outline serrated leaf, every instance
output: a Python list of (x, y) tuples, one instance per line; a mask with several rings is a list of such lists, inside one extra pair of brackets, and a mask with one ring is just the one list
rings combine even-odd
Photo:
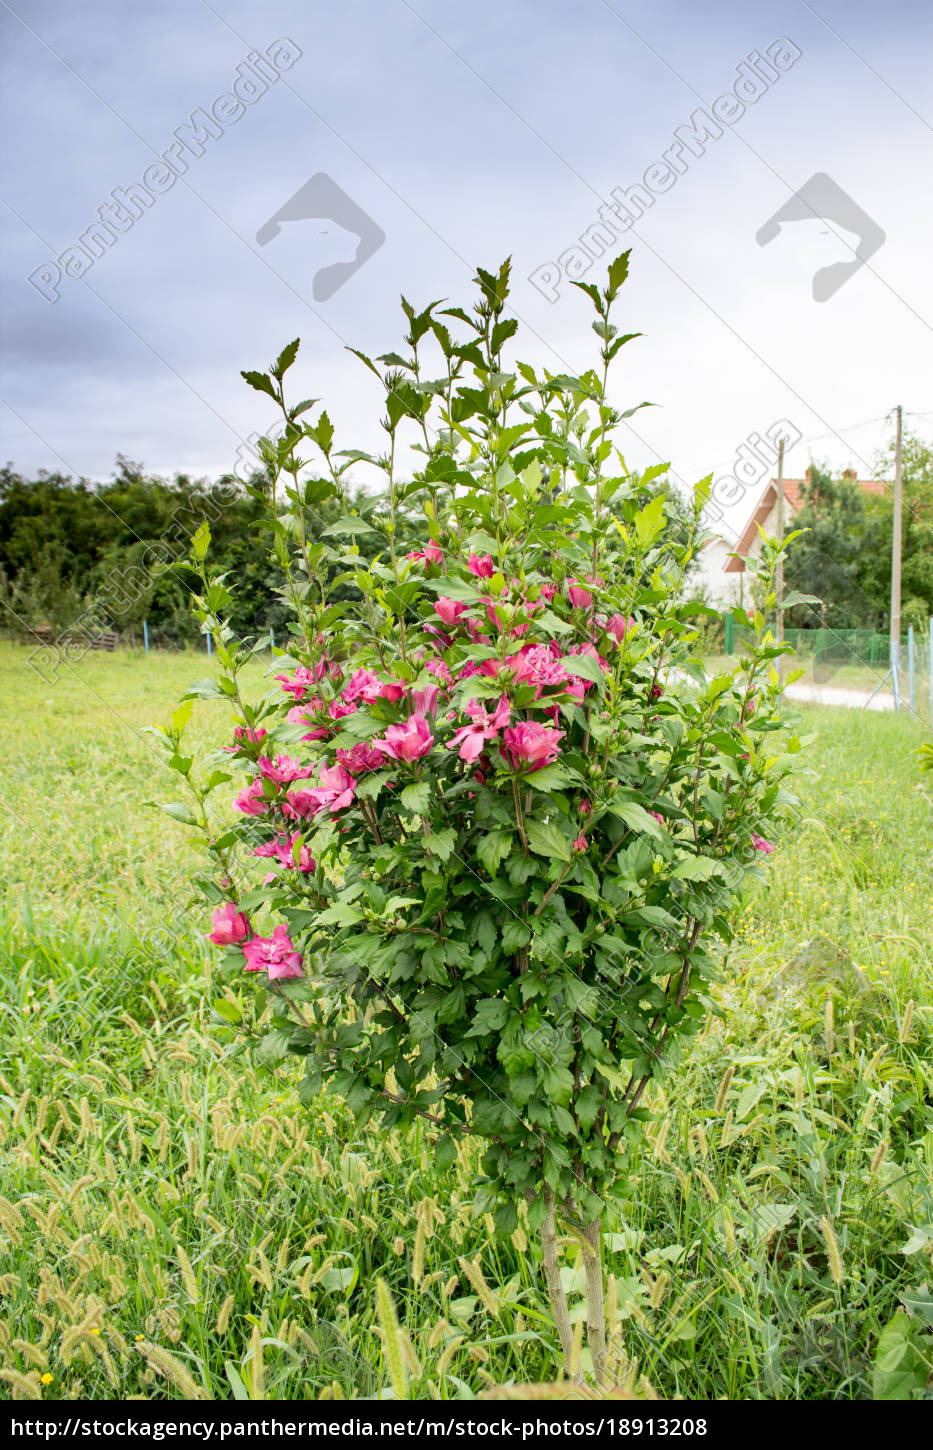
[(502, 830), (487, 833), (476, 846), (476, 854), (481, 863), (491, 877), (495, 876), (502, 861), (508, 855), (512, 848), (513, 838), (510, 832)]
[(662, 831), (660, 825), (648, 811), (636, 802), (614, 802), (611, 807), (614, 814), (618, 816), (631, 830), (648, 834), (658, 840), (663, 839)]
[(433, 794), (430, 782), (421, 781), (406, 786), (399, 794), (399, 799), (404, 806), (415, 814), (422, 815), (428, 811)]
[(529, 848), (537, 854), (550, 858), (556, 858), (565, 862), (571, 859), (571, 847), (565, 836), (555, 825), (529, 818), (524, 825)]
[(678, 864), (673, 874), (679, 879), (689, 881), (704, 882), (710, 880), (713, 876), (722, 874), (722, 869), (719, 862), (707, 856), (702, 855), (685, 859)]

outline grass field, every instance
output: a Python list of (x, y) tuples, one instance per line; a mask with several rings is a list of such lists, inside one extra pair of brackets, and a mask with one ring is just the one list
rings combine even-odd
[[(0, 838), (4, 903), (0, 934), (4, 987), (0, 1066), (0, 1370), (4, 1394), (20, 1397), (358, 1397), (389, 1393), (375, 1294), (381, 1276), (395, 1299), (411, 1396), (471, 1397), (496, 1384), (555, 1379), (560, 1365), (539, 1272), (540, 1253), (521, 1228), (503, 1244), (470, 1212), (474, 1150), (468, 1143), (451, 1169), (435, 1168), (429, 1134), (358, 1133), (338, 1100), (302, 1107), (288, 1071), (270, 1072), (235, 1050), (236, 1037), (211, 1011), (210, 958), (189, 880), (195, 863), (181, 830), (144, 803), (174, 794), (143, 729), (164, 717), (190, 678), (210, 672), (204, 656), (91, 655), (47, 684), (26, 667), (26, 650), (0, 645), (0, 713), (6, 748)], [(619, 1338), (659, 1397), (858, 1398), (923, 1395), (933, 1359), (933, 914), (930, 901), (933, 810), (910, 752), (926, 732), (905, 716), (807, 709), (803, 821), (773, 856), (769, 884), (744, 904), (716, 992), (722, 1010), (667, 1087), (669, 1102), (630, 1168), (630, 1202), (608, 1243)], [(204, 704), (193, 727), (203, 741), (222, 739), (222, 713)], [(564, 1275), (576, 1292), (575, 1250), (564, 1244)]]

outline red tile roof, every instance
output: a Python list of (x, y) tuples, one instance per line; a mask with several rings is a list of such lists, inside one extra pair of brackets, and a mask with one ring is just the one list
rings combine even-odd
[[(777, 499), (777, 479), (771, 479), (763, 493), (736, 546), (733, 556), (728, 559), (724, 572), (745, 572), (745, 561), (757, 536), (758, 525), (763, 526)], [(805, 479), (784, 479), (784, 493), (787, 510), (791, 516), (804, 504), (803, 485), (809, 481), (809, 474)], [(846, 470), (842, 477), (851, 481), (864, 491), (877, 495), (885, 494), (891, 487), (884, 480), (868, 479), (859, 480), (853, 470)]]

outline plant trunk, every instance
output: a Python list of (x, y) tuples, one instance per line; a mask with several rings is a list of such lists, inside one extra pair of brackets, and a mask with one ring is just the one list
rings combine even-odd
[(561, 1281), (558, 1261), (554, 1195), (550, 1187), (545, 1187), (544, 1194), (547, 1212), (541, 1227), (541, 1238), (545, 1279), (550, 1303), (558, 1332), (567, 1373), (572, 1374), (573, 1354), (573, 1334), (567, 1307), (566, 1295)]
[(581, 1237), (585, 1272), (587, 1311), (587, 1342), (591, 1355), (595, 1380), (598, 1387), (603, 1387), (606, 1371), (606, 1335), (604, 1283), (601, 1256), (601, 1226), (598, 1219), (583, 1229)]

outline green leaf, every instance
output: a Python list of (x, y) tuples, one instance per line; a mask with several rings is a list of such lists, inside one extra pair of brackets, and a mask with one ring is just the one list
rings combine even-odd
[(271, 369), (272, 376), (281, 381), (284, 373), (294, 362), (299, 349), (300, 339), (296, 338), (282, 350), (275, 364)]
[(877, 1400), (901, 1400), (912, 1399), (924, 1390), (933, 1367), (929, 1356), (921, 1346), (923, 1342), (919, 1323), (911, 1320), (905, 1312), (898, 1310), (880, 1334), (873, 1364), (873, 1398)]
[(660, 825), (646, 809), (635, 802), (613, 802), (612, 811), (631, 829), (638, 832), (646, 833), (659, 840), (663, 839), (663, 835)]
[(574, 778), (572, 774), (559, 765), (549, 765), (533, 772), (527, 776), (526, 781), (527, 785), (543, 792), (548, 792), (559, 789), (572, 783)]
[(407, 786), (400, 792), (399, 797), (402, 804), (416, 815), (423, 815), (429, 810), (432, 794), (431, 783), (427, 781), (421, 781)]
[(161, 810), (171, 818), (183, 824), (190, 825), (196, 824), (196, 820), (189, 806), (183, 802), (176, 802), (161, 803), (149, 801), (144, 804)]
[(479, 1036), (501, 1031), (510, 1015), (509, 1003), (503, 998), (484, 998), (477, 1003), (471, 1014), (473, 1024), (467, 1034), (468, 1037)]
[(606, 688), (606, 676), (597, 659), (587, 653), (578, 655), (564, 656), (560, 662), (569, 674), (586, 679), (597, 685), (602, 692)]
[(930, 1328), (933, 1329), (933, 1295), (925, 1283), (916, 1288), (902, 1291), (899, 1297), (907, 1309)]
[(328, 925), (347, 926), (363, 920), (363, 913), (350, 903), (338, 902), (320, 913), (318, 920), (321, 925)]
[(195, 704), (191, 698), (186, 698), (172, 714), (170, 718), (173, 729), (180, 735), (190, 719)]
[(506, 955), (512, 955), (528, 945), (531, 939), (531, 930), (524, 922), (516, 918), (511, 918), (506, 923), (502, 932), (502, 947)]
[(278, 402), (277, 395), (273, 383), (266, 374), (255, 371), (241, 370), (241, 375), (250, 386), (258, 391), (262, 391)]
[(513, 838), (510, 832), (502, 830), (487, 833), (476, 846), (476, 854), (481, 863), (491, 877), (495, 876), (502, 861), (510, 853), (513, 843)]
[(224, 998), (214, 1000), (213, 1009), (221, 1019), (233, 1026), (239, 1025), (242, 1021), (242, 1012), (239, 1007)]
[(612, 300), (627, 278), (629, 269), (629, 261), (631, 254), (631, 249), (627, 249), (610, 262), (608, 274), (610, 300)]
[(532, 819), (528, 819), (525, 826), (528, 845), (536, 854), (566, 862), (571, 859), (571, 850), (570, 843), (555, 825)]
[(707, 856), (699, 856), (688, 858), (680, 862), (673, 873), (675, 877), (682, 880), (704, 882), (710, 880), (713, 876), (722, 874), (722, 868), (719, 862)]
[(203, 521), (193, 534), (191, 541), (191, 551), (194, 558), (202, 560), (206, 557), (211, 541), (211, 532), (207, 521)]
[(664, 512), (665, 500), (663, 494), (656, 494), (645, 507), (635, 517), (635, 528), (639, 544), (643, 547), (649, 547), (661, 532), (664, 524)]

